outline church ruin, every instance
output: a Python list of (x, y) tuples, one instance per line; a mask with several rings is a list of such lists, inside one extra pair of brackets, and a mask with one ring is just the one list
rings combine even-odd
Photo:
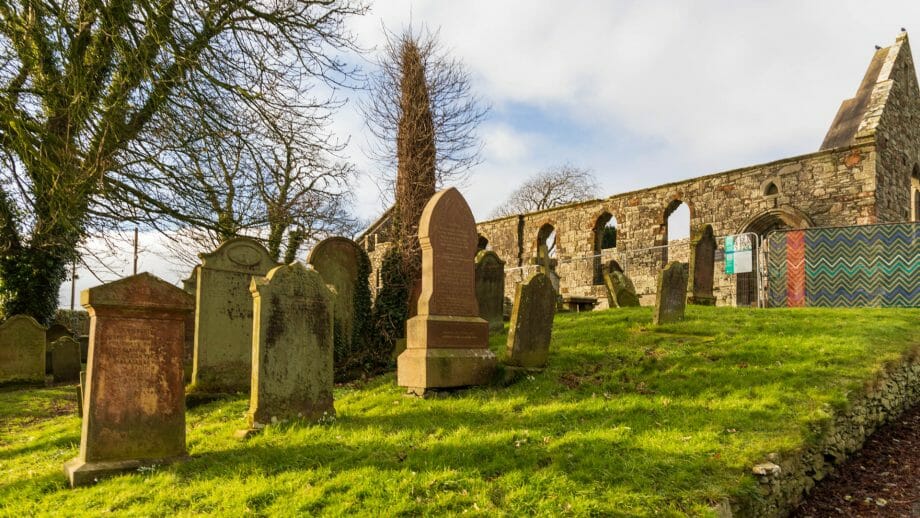
[[(668, 217), (683, 204), (689, 209), (691, 230), (711, 223), (716, 236), (751, 233), (763, 238), (772, 231), (781, 229), (920, 221), (920, 92), (906, 32), (901, 32), (891, 46), (876, 51), (854, 98), (844, 101), (817, 152), (536, 212), (479, 222), (480, 249), (490, 249), (506, 263), (506, 296), (513, 294), (514, 286), (539, 267), (550, 270), (563, 300), (597, 300), (599, 307), (606, 307), (606, 293), (601, 270), (608, 260), (616, 260), (633, 280), (643, 305), (654, 304), (656, 273), (669, 261), (689, 261), (689, 240), (668, 244)], [(713, 294), (718, 305), (752, 306), (758, 299), (756, 272), (728, 276), (717, 252)], [(389, 211), (357, 239), (372, 259), (371, 287), (379, 285), (378, 267), (388, 245)]]

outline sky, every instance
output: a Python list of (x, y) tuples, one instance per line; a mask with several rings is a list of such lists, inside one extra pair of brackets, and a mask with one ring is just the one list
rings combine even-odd
[[(598, 199), (627, 191), (817, 151), (842, 101), (853, 96), (877, 45), (890, 46), (902, 27), (920, 40), (920, 2), (913, 0), (890, 1), (842, 0), (773, 0), (766, 2), (658, 0), (653, 1), (521, 0), (377, 0), (370, 13), (349, 23), (361, 46), (371, 52), (382, 47), (384, 26), (391, 30), (422, 26), (439, 31), (440, 41), (470, 72), (475, 93), (492, 106), (488, 117), (478, 130), (483, 143), (483, 159), (460, 189), (481, 222), (520, 184), (540, 170), (567, 162), (593, 171), (599, 184)], [(368, 135), (356, 103), (361, 92), (344, 92), (349, 102), (336, 114), (332, 128), (338, 136), (351, 139), (345, 154), (360, 171), (355, 183), (355, 214), (370, 221), (385, 209), (376, 181), (377, 167), (366, 155)], [(175, 282), (188, 275), (188, 267), (161, 257), (160, 236), (141, 233), (139, 268)], [(103, 281), (132, 273), (130, 251), (109, 262), (110, 272), (96, 272)], [(90, 272), (79, 272), (78, 290), (100, 283)], [(70, 282), (61, 287), (61, 306), (70, 305)], [(371, 60), (361, 62), (367, 72), (373, 72)]]

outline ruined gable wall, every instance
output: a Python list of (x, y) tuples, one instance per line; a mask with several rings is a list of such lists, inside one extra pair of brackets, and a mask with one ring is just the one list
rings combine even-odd
[[(876, 151), (872, 142), (792, 158), (761, 165), (688, 180), (538, 212), (479, 223), (478, 232), (489, 240), (490, 247), (513, 269), (519, 255), (526, 270), (532, 264), (537, 252), (537, 233), (545, 223), (553, 225), (557, 232), (556, 271), (561, 276), (560, 291), (563, 296), (605, 296), (604, 287), (594, 283), (594, 229), (597, 218), (606, 212), (616, 217), (618, 231), (617, 248), (604, 253), (604, 261), (609, 257), (619, 260), (635, 283), (643, 304), (654, 304), (656, 274), (664, 261), (663, 250), (648, 250), (665, 242), (665, 209), (674, 200), (680, 200), (690, 206), (691, 228), (707, 223), (712, 224), (717, 237), (740, 232), (752, 218), (771, 209), (787, 208), (803, 214), (816, 226), (865, 224), (875, 219), (874, 202)], [(734, 279), (722, 274), (724, 263), (716, 264), (717, 271), (714, 293), (720, 304), (734, 304)], [(686, 261), (689, 257), (689, 244), (685, 242), (669, 248), (670, 259)], [(506, 275), (506, 295), (513, 294), (514, 285), (522, 276)], [(778, 185), (779, 195), (764, 196), (765, 185), (771, 181)], [(523, 225), (518, 233), (519, 220)]]
[(880, 74), (879, 88), (885, 92), (883, 105), (879, 108), (874, 135), (879, 151), (876, 222), (881, 223), (911, 221), (911, 192), (910, 177), (914, 166), (920, 163), (920, 91), (906, 33), (901, 33)]

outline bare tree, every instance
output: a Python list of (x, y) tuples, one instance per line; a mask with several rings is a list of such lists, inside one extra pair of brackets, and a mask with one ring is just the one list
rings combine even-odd
[(598, 187), (592, 171), (568, 164), (552, 167), (540, 172), (528, 180), (512, 193), (506, 201), (492, 212), (492, 217), (496, 218), (542, 210), (562, 205), (588, 200), (594, 198)]
[(384, 167), (382, 177), (388, 187), (384, 192), (394, 192), (394, 252), (400, 258), (383, 261), (388, 271), (381, 275), (388, 280), (379, 294), (376, 309), (379, 334), (391, 343), (402, 334), (412, 287), (420, 277), (421, 257), (417, 233), (420, 218), (425, 205), (439, 186), (448, 181), (461, 181), (469, 168), (480, 161), (481, 146), (475, 131), (488, 110), (472, 92), (469, 74), (458, 60), (449, 58), (439, 46), (437, 35), (424, 30), (417, 34), (410, 28), (397, 34), (388, 32), (386, 49), (379, 61), (379, 72), (370, 82), (370, 95), (362, 105), (368, 128), (376, 141), (369, 153)]
[(345, 82), (350, 72), (339, 53), (354, 47), (344, 24), (347, 17), (366, 11), (360, 0), (191, 0), (180, 2), (144, 0), (125, 2), (25, 0), (0, 3), (0, 142), (7, 160), (0, 165), (0, 291), (6, 313), (28, 313), (47, 323), (56, 309), (58, 288), (81, 240), (100, 223), (116, 226), (140, 214), (167, 213), (192, 225), (205, 224), (196, 217), (185, 218), (180, 209), (163, 203), (171, 197), (161, 195), (174, 169), (149, 172), (150, 156), (164, 147), (157, 129), (168, 126), (183, 105), (193, 105), (216, 92), (254, 110), (299, 110), (305, 99), (295, 94), (316, 78), (334, 82)]

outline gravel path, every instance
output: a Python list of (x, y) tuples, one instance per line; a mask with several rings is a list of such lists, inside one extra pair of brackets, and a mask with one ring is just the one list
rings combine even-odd
[(916, 405), (900, 418), (878, 430), (868, 439), (863, 449), (851, 458), (833, 474), (819, 483), (808, 498), (791, 516), (799, 518), (812, 517), (899, 517), (920, 518), (920, 405)]

